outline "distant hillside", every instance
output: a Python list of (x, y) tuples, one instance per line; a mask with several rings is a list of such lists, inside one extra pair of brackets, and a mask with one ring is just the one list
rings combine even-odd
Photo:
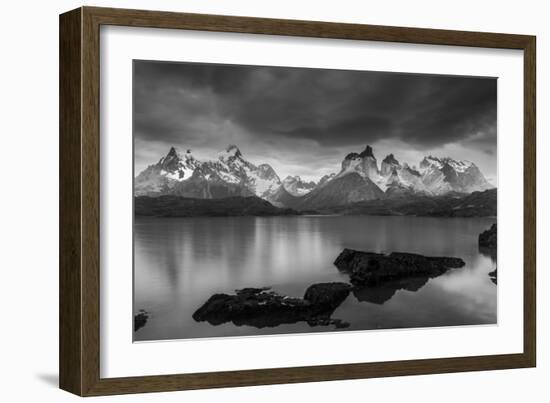
[(291, 206), (299, 209), (308, 210), (321, 208), (338, 205), (346, 205), (363, 200), (368, 200), (379, 199), (384, 197), (384, 192), (373, 182), (367, 177), (363, 177), (355, 171), (349, 174), (332, 180), (323, 186), (315, 189), (301, 198)]
[(474, 192), (468, 195), (459, 195), (455, 194), (435, 197), (409, 195), (398, 199), (384, 199), (359, 202), (346, 205), (321, 210), (320, 213), (333, 213), (347, 215), (408, 215), (425, 216), (448, 217), (474, 217), (497, 216), (497, 189), (492, 189), (481, 192)]
[(296, 215), (300, 213), (292, 209), (275, 207), (267, 201), (255, 196), (245, 197), (232, 197), (220, 199), (204, 199), (188, 198), (177, 196), (161, 196), (157, 197), (141, 196), (135, 197), (134, 209), (135, 215), (144, 216), (177, 217), (210, 216), (265, 216)]

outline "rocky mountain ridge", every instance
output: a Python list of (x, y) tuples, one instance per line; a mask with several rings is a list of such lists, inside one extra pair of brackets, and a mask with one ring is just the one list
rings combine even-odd
[(134, 195), (155, 197), (169, 195), (199, 199), (208, 199), (255, 196), (268, 201), (277, 207), (289, 207), (301, 210), (315, 209), (374, 200), (392, 200), (414, 196), (436, 197), (451, 194), (468, 194), (493, 188), (473, 162), (430, 156), (425, 156), (416, 168), (400, 162), (393, 154), (387, 155), (379, 165), (371, 146), (367, 145), (361, 153), (351, 152), (342, 160), (340, 172), (323, 176), (318, 182), (302, 180), (299, 176), (287, 176), (283, 181), (269, 164), (256, 165), (245, 159), (240, 149), (235, 145), (231, 145), (217, 155), (217, 160), (198, 161), (189, 150), (182, 154), (172, 147), (166, 156), (148, 167), (136, 176), (134, 183)]

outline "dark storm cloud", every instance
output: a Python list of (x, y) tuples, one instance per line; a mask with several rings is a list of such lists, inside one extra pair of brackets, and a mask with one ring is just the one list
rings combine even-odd
[(148, 62), (135, 62), (134, 92), (135, 132), (141, 138), (174, 140), (180, 136), (201, 137), (205, 130), (204, 123), (219, 124), (229, 121), (258, 136), (300, 138), (312, 140), (321, 145), (357, 145), (384, 139), (397, 139), (416, 148), (441, 146), (449, 143), (472, 140), (486, 148), (494, 147), (493, 134), (496, 123), (496, 80), (476, 78), (330, 70)]
[(250, 160), (257, 163), (267, 162), (291, 174), (313, 175), (338, 169), (342, 159), (349, 151), (361, 151), (366, 144), (374, 145), (379, 158), (390, 152), (398, 156), (405, 155), (415, 164), (427, 153), (451, 153), (454, 158), (471, 159), (490, 175), (496, 176), (496, 125), (497, 79), (485, 78), (336, 70), (140, 61), (135, 61), (133, 85), (134, 104), (133, 119), (137, 170), (157, 160), (173, 145), (191, 149), (210, 158), (227, 144), (236, 143)]

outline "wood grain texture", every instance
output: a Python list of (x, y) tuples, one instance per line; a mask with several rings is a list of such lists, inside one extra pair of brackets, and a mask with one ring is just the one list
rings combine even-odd
[(535, 37), (530, 37), (524, 49), (524, 352), (525, 358), (532, 366), (536, 366), (536, 41)]
[(59, 145), (59, 178), (60, 182), (59, 195), (59, 224), (60, 228), (59, 247), (59, 317), (60, 335), (59, 346), (60, 388), (81, 395), (82, 357), (83, 346), (81, 338), (82, 332), (81, 287), (82, 283), (81, 252), (81, 177), (80, 173), (81, 145), (81, 68), (81, 36), (80, 32), (81, 10), (75, 10), (60, 16), (59, 60), (60, 64), (59, 79), (60, 104), (59, 127), (60, 132)]
[(100, 104), (99, 89), (100, 85), (99, 50), (100, 43), (99, 32), (99, 26), (90, 15), (87, 9), (82, 8), (82, 102), (84, 107), (81, 112), (82, 118), (82, 212), (82, 279), (83, 283), (82, 294), (82, 334), (83, 352), (82, 389), (86, 395), (94, 388), (100, 373), (100, 260), (100, 133), (99, 118)]
[[(84, 396), (288, 383), (334, 380), (531, 367), (536, 364), (535, 278), (536, 228), (535, 91), (535, 40), (534, 36), (317, 22), (132, 10), (84, 7), (62, 15), (60, 21), (60, 295), (60, 387), (73, 393)], [(99, 70), (100, 25), (113, 25), (328, 38), (512, 49), (524, 50), (524, 173), (524, 352), (520, 354), (319, 366), (120, 378), (100, 378), (100, 275), (99, 258), (100, 236), (100, 199)]]

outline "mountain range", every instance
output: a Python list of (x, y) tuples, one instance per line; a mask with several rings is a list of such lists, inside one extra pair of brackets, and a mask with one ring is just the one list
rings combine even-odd
[(398, 161), (394, 154), (387, 155), (379, 165), (372, 148), (368, 144), (362, 152), (350, 152), (342, 161), (340, 171), (324, 176), (317, 181), (305, 181), (298, 176), (288, 176), (282, 180), (269, 164), (256, 165), (245, 159), (237, 145), (231, 145), (217, 155), (216, 160), (198, 161), (189, 150), (182, 154), (173, 147), (157, 163), (150, 165), (134, 178), (134, 193), (136, 197), (176, 196), (195, 199), (217, 199), (233, 197), (258, 197), (280, 208), (290, 208), (300, 211), (316, 210), (339, 206), (348, 206), (363, 202), (389, 200), (400, 200), (413, 197), (424, 199), (439, 199), (443, 196), (465, 195), (493, 188), (475, 164), (468, 161), (427, 156), (415, 167)]

